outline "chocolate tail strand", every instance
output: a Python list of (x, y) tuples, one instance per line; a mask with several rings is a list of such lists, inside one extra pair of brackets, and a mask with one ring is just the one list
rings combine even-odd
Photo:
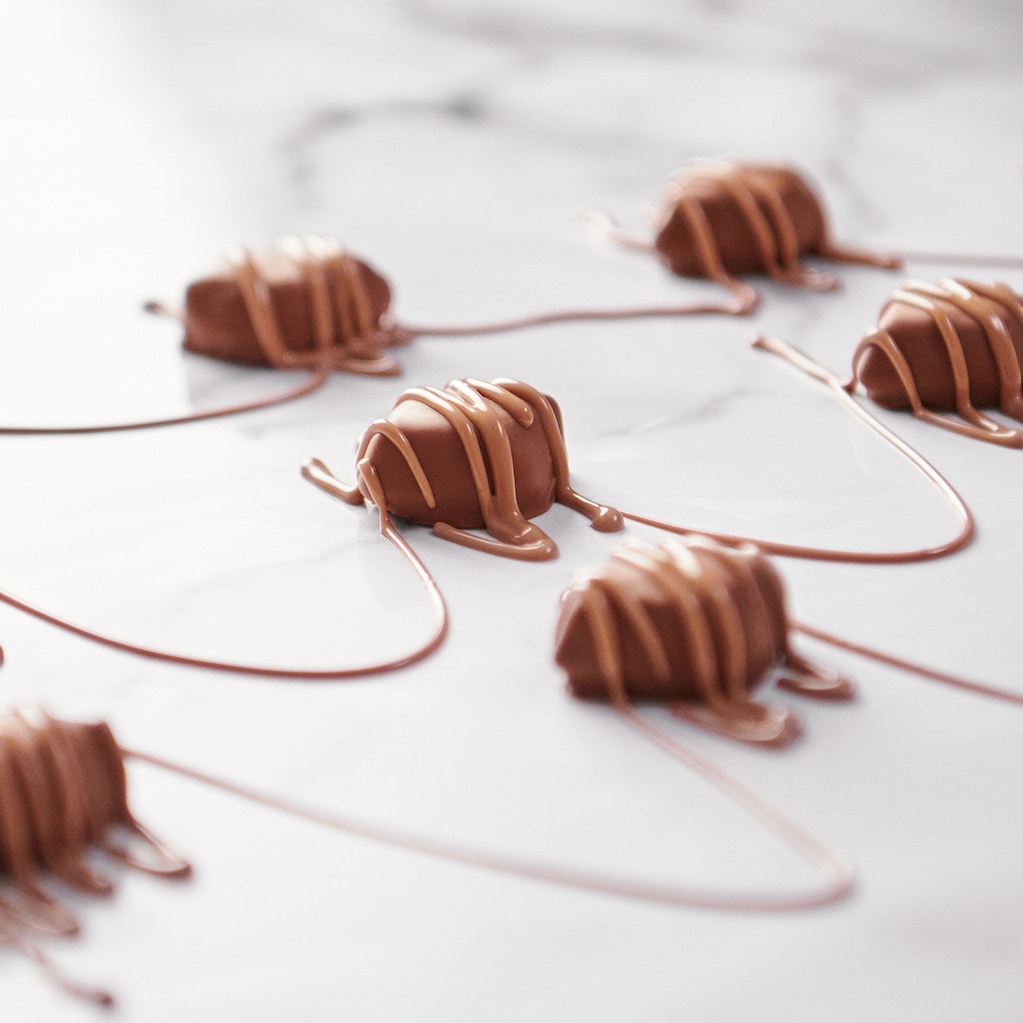
[(902, 564), (934, 560), (951, 555), (965, 548), (976, 536), (976, 524), (972, 513), (961, 496), (944, 476), (921, 455), (889, 430), (848, 393), (846, 384), (813, 359), (779, 339), (761, 335), (752, 341), (754, 347), (782, 357), (804, 373), (832, 390), (846, 406), (908, 460), (928, 479), (953, 507), (961, 526), (953, 538), (935, 546), (900, 552), (863, 552), (804, 547), (686, 527), (650, 517), (628, 512), (622, 513), (625, 518), (669, 532), (687, 536), (706, 536), (728, 546), (752, 543), (768, 554), (799, 559), (861, 564)]
[(918, 452), (886, 427), (850, 394), (850, 382), (844, 382), (809, 356), (777, 338), (760, 335), (752, 340), (753, 347), (779, 356), (832, 391), (843, 405), (913, 464), (936, 488), (951, 505), (960, 521), (960, 529), (955, 537), (941, 545), (901, 554), (864, 555), (857, 559), (874, 563), (895, 563), (931, 560), (955, 553), (968, 545), (976, 535), (976, 525), (972, 513), (959, 493), (945, 477)]
[(406, 831), (353, 816), (311, 808), (162, 758), (122, 746), (122, 754), (285, 814), (353, 836), (425, 856), (514, 877), (588, 892), (677, 907), (744, 912), (785, 912), (824, 907), (846, 898), (854, 889), (855, 875), (846, 861), (717, 768), (660, 733), (642, 721), (637, 726), (678, 759), (690, 766), (795, 848), (824, 872), (829, 881), (823, 889), (805, 894), (722, 894), (665, 883), (645, 881), (510, 855)]
[(805, 635), (838, 648), (918, 676), (933, 681), (979, 695), (1023, 706), (1023, 692), (1016, 692), (985, 683), (979, 682), (936, 670), (902, 658), (835, 635), (826, 631), (802, 622), (791, 622), (790, 626)]
[(728, 303), (709, 302), (675, 306), (671, 305), (640, 307), (628, 309), (582, 309), (553, 311), (504, 320), (470, 325), (432, 326), (401, 323), (395, 326), (407, 338), (432, 337), (463, 337), (496, 334), (561, 323), (611, 321), (648, 318), (669, 318), (690, 315), (749, 315), (753, 310), (745, 291), (733, 291), (735, 301)]
[(0, 920), (0, 946), (5, 946), (21, 954), (34, 963), (46, 979), (56, 987), (72, 997), (106, 1008), (113, 1007), (115, 1003), (112, 995), (107, 991), (87, 986), (71, 980), (62, 974), (49, 957), (34, 943), (25, 940), (15, 933), (4, 928)]
[(82, 626), (0, 589), (0, 601), (47, 623), (88, 640), (123, 652), (149, 659), (191, 667), (245, 675), (315, 681), (355, 679), (394, 671), (411, 665), (429, 656), (443, 643), (450, 625), (446, 603), (436, 583), (422, 562), (387, 517), (388, 529), (381, 532), (404, 556), (423, 584), (433, 611), (435, 624), (431, 635), (425, 642), (412, 651), (399, 657), (365, 666), (315, 669), (264, 666), (207, 659), (151, 648), (113, 637)]
[(1023, 255), (968, 253), (947, 253), (920, 251), (902, 251), (901, 254), (906, 263), (916, 263), (973, 266), (995, 266), (1013, 269), (1023, 269)]
[(170, 417), (124, 423), (79, 425), (63, 427), (24, 427), (0, 426), (0, 435), (44, 435), (48, 436), (94, 434), (120, 432), (175, 426), (205, 421), (258, 411), (284, 404), (303, 397), (321, 388), (331, 376), (332, 368), (325, 363), (315, 369), (300, 385), (268, 397), (208, 410)]

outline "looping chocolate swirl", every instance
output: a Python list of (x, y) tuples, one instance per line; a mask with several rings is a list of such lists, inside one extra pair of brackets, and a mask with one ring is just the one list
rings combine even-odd
[[(1008, 285), (947, 278), (936, 285), (914, 280), (892, 294), (881, 310), (877, 329), (862, 340), (853, 355), (853, 376), (847, 387), (851, 393), (860, 383), (874, 402), (891, 409), (908, 409), (921, 420), (976, 439), (1011, 447), (1023, 447), (1023, 430), (1007, 427), (981, 412), (979, 408), (996, 408), (1016, 421), (1023, 421), (1023, 301)], [(959, 418), (938, 413), (953, 409)]]
[(632, 543), (617, 553), (603, 569), (570, 588), (564, 595), (556, 639), (556, 660), (567, 671), (569, 689), (578, 697), (610, 700), (618, 709), (627, 709), (633, 700), (669, 700), (674, 714), (738, 740), (784, 746), (800, 733), (798, 721), (789, 711), (752, 701), (748, 693), (775, 668), (782, 670), (779, 684), (804, 694), (828, 698), (847, 698), (853, 694), (850, 683), (808, 662), (790, 647), (782, 581), (764, 556), (752, 545), (729, 549), (701, 537), (685, 541), (671, 540), (656, 547)]

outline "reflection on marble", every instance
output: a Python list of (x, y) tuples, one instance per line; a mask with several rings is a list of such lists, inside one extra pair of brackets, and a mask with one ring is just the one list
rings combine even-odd
[[(723, 154), (797, 162), (819, 183), (839, 239), (877, 248), (1019, 254), (1023, 186), (1011, 128), (1021, 122), (1020, 8), (993, 0), (969, 6), (720, 2), (530, 3), (456, 1), (142, 4), (58, 1), (7, 11), (0, 52), (8, 102), (3, 116), (4, 330), (0, 399), (3, 422), (66, 422), (170, 414), (280, 389), (279, 377), (182, 354), (178, 325), (142, 314), (146, 298), (174, 300), (236, 240), (258, 246), (286, 232), (336, 233), (393, 280), (399, 317), (452, 324), (562, 307), (689, 302), (718, 292), (586, 235), (582, 214), (598, 208), (643, 231), (668, 178), (690, 158)], [(1019, 709), (964, 695), (805, 641), (812, 655), (858, 680), (857, 704), (800, 706), (807, 734), (784, 754), (737, 747), (650, 712), (675, 734), (853, 858), (862, 883), (853, 900), (826, 911), (774, 917), (664, 909), (503, 878), (341, 836), (137, 764), (130, 769), (134, 806), (197, 865), (186, 887), (123, 877), (116, 900), (75, 899), (83, 940), (45, 943), (66, 973), (113, 988), (133, 1021), (213, 1017), (397, 1020), (745, 1020), (755, 1005), (779, 1020), (1015, 1020), (1021, 834), (1012, 780), (1021, 769)], [(172, 430), (92, 437), (0, 438), (2, 586), (88, 625), (144, 642), (212, 656), (321, 664), (390, 654), (429, 627), (422, 594), (367, 512), (328, 500), (298, 476), (311, 454), (353, 479), (355, 442), (405, 386), (511, 375), (560, 400), (576, 487), (605, 502), (709, 529), (828, 546), (897, 546), (942, 540), (955, 522), (935, 492), (819, 387), (747, 345), (756, 330), (787, 338), (841, 374), (888, 293), (908, 276), (935, 279), (958, 268), (910, 263), (905, 274), (841, 266), (842, 292), (818, 295), (765, 282), (757, 315), (565, 326), (478, 339), (421, 339), (402, 351), (403, 378), (338, 377), (306, 400), (250, 416)], [(573, 703), (550, 656), (558, 595), (573, 576), (605, 561), (617, 544), (557, 506), (540, 519), (562, 554), (545, 565), (515, 564), (453, 547), (412, 526), (404, 530), (451, 602), (452, 636), (437, 656), (396, 675), (337, 685), (253, 680), (147, 662), (97, 647), (0, 605), (4, 701), (43, 701), (56, 715), (107, 717), (124, 742), (317, 807), (522, 856), (724, 889), (807, 884), (806, 866), (706, 784), (627, 732), (605, 708)], [(979, 540), (956, 558), (904, 568), (779, 561), (799, 619), (951, 671), (1022, 690), (1011, 656), (1021, 578), (1019, 453), (955, 438), (895, 412), (880, 417), (952, 479), (978, 516)], [(0, 950), (5, 1002), (33, 1021), (85, 1018), (15, 954)], [(970, 267), (1023, 288), (1018, 269)], [(630, 524), (627, 537), (660, 538)]]

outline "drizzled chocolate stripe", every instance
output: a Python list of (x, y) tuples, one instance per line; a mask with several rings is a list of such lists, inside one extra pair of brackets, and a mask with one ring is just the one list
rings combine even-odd
[[(400, 371), (397, 362), (383, 351), (394, 341), (381, 322), (390, 300), (389, 289), (369, 267), (353, 258), (335, 240), (316, 236), (284, 238), (272, 253), (260, 257), (240, 246), (229, 255), (230, 272), (226, 281), (201, 281), (188, 290), (185, 309), (186, 349), (239, 362), (262, 363), (279, 368), (314, 368), (327, 359), (332, 369), (375, 375), (392, 375)], [(239, 291), (246, 315), (238, 318), (229, 305), (232, 283)]]

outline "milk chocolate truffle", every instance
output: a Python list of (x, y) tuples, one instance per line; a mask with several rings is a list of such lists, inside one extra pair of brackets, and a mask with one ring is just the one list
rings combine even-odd
[(284, 239), (272, 249), (256, 253), (238, 248), (223, 271), (194, 282), (186, 291), (184, 315), (186, 350), (243, 364), (289, 368), (315, 366), (328, 350), (334, 368), (373, 374), (394, 374), (398, 365), (384, 350), (395, 341), (387, 317), (392, 297), (389, 282), (365, 262), (348, 254), (333, 240), (317, 237)]
[[(1006, 284), (947, 279), (938, 284), (911, 282), (891, 295), (882, 308), (876, 329), (862, 340), (854, 353), (852, 389), (860, 382), (873, 402), (890, 409), (908, 409), (919, 418), (976, 438), (1012, 446), (1023, 446), (1023, 432), (1005, 427), (977, 410), (982, 408), (997, 409), (1012, 418), (1023, 422), (1023, 395), (1021, 391), (1021, 362), (1023, 358), (1023, 305), (1020, 297)], [(933, 413), (955, 411), (960, 419)]]
[(719, 280), (736, 290), (738, 274), (765, 273), (784, 283), (824, 290), (838, 287), (837, 277), (801, 266), (799, 256), (807, 254), (838, 261), (893, 267), (902, 263), (897, 257), (860, 251), (835, 244), (831, 238), (823, 206), (806, 179), (794, 169), (781, 165), (708, 161), (691, 166), (681, 173), (666, 195), (660, 213), (654, 247), (661, 260), (676, 274)]
[(755, 547), (727, 548), (705, 538), (691, 538), (684, 542), (673, 539), (656, 547), (632, 543), (613, 556), (603, 569), (571, 587), (563, 595), (556, 635), (556, 661), (566, 672), (569, 691), (579, 698), (609, 701), (622, 708), (637, 700), (669, 701), (676, 713), (711, 729), (748, 741), (784, 744), (798, 732), (798, 722), (789, 712), (755, 703), (749, 695), (776, 667), (782, 671), (788, 686), (813, 695), (844, 698), (851, 694), (850, 685), (806, 661), (790, 649), (783, 583), (768, 561)]
[[(358, 454), (358, 483), (354, 489), (338, 484), (323, 464), (314, 460), (304, 467), (306, 477), (349, 503), (374, 502), (383, 513), (432, 527), (436, 534), (467, 546), (517, 558), (546, 559), (557, 555), (557, 546), (530, 519), (544, 513), (557, 501), (585, 514), (597, 530), (612, 531), (623, 528), (619, 512), (585, 499), (571, 488), (559, 409), (554, 400), (529, 385), (511, 380), (483, 381), (458, 380), (441, 388), (412, 388), (403, 393), (386, 419), (376, 421), (364, 434)], [(466, 532), (484, 528), (494, 540)]]

